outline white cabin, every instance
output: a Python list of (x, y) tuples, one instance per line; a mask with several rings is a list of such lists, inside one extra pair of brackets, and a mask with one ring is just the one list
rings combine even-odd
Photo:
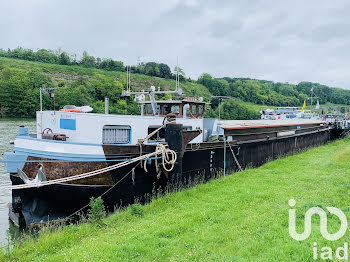
[[(144, 138), (153, 131), (163, 125), (164, 116), (146, 116), (124, 115), (97, 114), (91, 113), (82, 113), (55, 111), (39, 111), (37, 114), (37, 138), (42, 138), (42, 132), (49, 127), (53, 133), (65, 134), (67, 137), (66, 141), (78, 143), (101, 144), (137, 144), (138, 140)], [(198, 129), (203, 130), (203, 118), (177, 118), (175, 122), (183, 124), (185, 130), (194, 130)], [(149, 143), (161, 141), (163, 137), (160, 130), (156, 136), (150, 139)], [(192, 141), (194, 143), (199, 143), (204, 141), (203, 137), (203, 133)]]

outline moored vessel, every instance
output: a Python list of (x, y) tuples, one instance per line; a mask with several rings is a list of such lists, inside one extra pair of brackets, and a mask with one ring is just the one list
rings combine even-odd
[(91, 197), (102, 197), (107, 209), (112, 212), (115, 207), (129, 205), (137, 201), (143, 203), (149, 200), (154, 192), (163, 191), (170, 185), (176, 187), (198, 180), (207, 180), (220, 172), (227, 173), (261, 165), (267, 161), (297, 150), (326, 143), (332, 139), (332, 130), (325, 121), (309, 119), (259, 120), (246, 120), (224, 121), (216, 119), (208, 119), (204, 117), (206, 103), (200, 100), (190, 99), (163, 101), (154, 101), (155, 88), (139, 93), (150, 95), (150, 101), (143, 101), (141, 116), (100, 114), (71, 111), (37, 111), (37, 134), (29, 134), (27, 128), (20, 127), (18, 136), (14, 142), (14, 151), (5, 153), (6, 170), (10, 175), (12, 183), (12, 204), (9, 211), (10, 217), (17, 225), (24, 224), (28, 226), (44, 222), (65, 220), (77, 215), (77, 211), (85, 211)]

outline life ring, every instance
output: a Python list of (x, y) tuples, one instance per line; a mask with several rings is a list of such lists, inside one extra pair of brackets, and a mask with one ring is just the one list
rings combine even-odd
[(80, 109), (61, 109), (60, 111), (68, 112), (72, 112), (81, 113), (84, 111)]

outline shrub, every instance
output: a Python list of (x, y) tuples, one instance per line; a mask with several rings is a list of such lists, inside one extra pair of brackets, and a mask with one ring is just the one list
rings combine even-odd
[(131, 206), (131, 214), (134, 216), (139, 217), (143, 217), (144, 215), (144, 213), (143, 206), (139, 204), (135, 204)]
[(88, 213), (88, 218), (91, 223), (98, 225), (102, 225), (102, 219), (106, 217), (106, 213), (102, 198), (101, 200), (101, 197), (96, 198), (92, 197), (90, 200), (90, 209)]

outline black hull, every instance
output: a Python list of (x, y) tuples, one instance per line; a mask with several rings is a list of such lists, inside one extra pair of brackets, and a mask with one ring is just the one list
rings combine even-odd
[[(23, 217), (27, 226), (38, 224), (44, 222), (62, 220), (76, 217), (75, 211), (82, 209), (86, 212), (90, 197), (101, 196), (108, 211), (113, 212), (116, 207), (128, 206), (136, 201), (142, 203), (148, 202), (153, 194), (166, 189), (168, 184), (168, 178), (163, 172), (158, 180), (154, 160), (147, 164), (147, 173), (139, 163), (130, 165), (123, 168), (111, 171), (112, 180), (115, 186), (96, 186), (59, 184), (36, 188), (17, 190), (13, 190), (13, 203), (17, 202), (20, 197), (22, 207), (20, 211), (11, 208), (10, 218), (18, 224), (18, 218)], [(279, 137), (268, 139), (241, 141), (230, 145), (242, 168), (260, 166), (268, 161), (305, 148), (313, 147), (327, 143), (335, 137), (332, 130), (324, 129), (287, 137)], [(224, 141), (214, 143), (203, 143), (199, 145), (191, 144), (187, 145), (182, 160), (182, 182), (184, 186), (189, 185), (198, 180), (206, 181), (215, 176), (226, 167), (226, 173), (231, 173), (240, 170), (227, 143), (226, 148), (226, 165), (224, 160)], [(17, 176), (11, 175), (11, 179), (14, 185), (24, 183)], [(134, 167), (135, 175), (130, 174)], [(130, 155), (130, 158), (137, 156)], [(108, 149), (113, 150), (112, 146)]]

